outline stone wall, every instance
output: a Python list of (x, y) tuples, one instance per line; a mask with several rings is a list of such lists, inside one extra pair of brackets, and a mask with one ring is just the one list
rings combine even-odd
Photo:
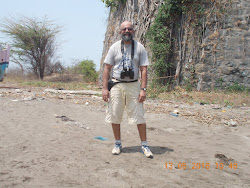
[[(182, 72), (183, 80), (193, 79), (197, 86), (197, 90), (202, 90), (218, 88), (229, 86), (238, 83), (244, 86), (250, 87), (250, 52), (249, 48), (250, 40), (249, 26), (250, 20), (249, 21), (250, 13), (250, 1), (246, 0), (236, 0), (226, 4), (227, 11), (223, 15), (211, 17), (204, 22), (202, 38), (200, 39), (194, 37), (194, 28), (190, 27), (185, 32), (187, 38), (185, 55), (183, 58)], [(191, 25), (190, 22), (186, 22), (185, 25)]]
[[(244, 86), (250, 87), (250, 52), (249, 47), (250, 35), (249, 30), (250, 4), (250, 0), (234, 0), (230, 1), (225, 1), (225, 7), (227, 11), (222, 15), (212, 13), (214, 8), (212, 3), (208, 9), (207, 14), (202, 27), (202, 32), (198, 34), (197, 27), (192, 26), (193, 21), (192, 17), (184, 16), (178, 21), (181, 26), (180, 31), (176, 31), (175, 58), (175, 67), (176, 71), (179, 76), (177, 80), (178, 84), (185, 84), (189, 82), (199, 90), (211, 89), (228, 86), (237, 83)], [(159, 0), (127, 0), (126, 6), (121, 4), (116, 10), (111, 10), (109, 15), (102, 56), (99, 79), (99, 83), (101, 86), (102, 78), (103, 62), (110, 46), (116, 41), (120, 39), (119, 30), (120, 25), (124, 20), (129, 20), (134, 24), (136, 32), (135, 38), (145, 45), (150, 55), (150, 50), (145, 35), (153, 21), (158, 9), (162, 2)], [(181, 31), (182, 37), (178, 36)]]

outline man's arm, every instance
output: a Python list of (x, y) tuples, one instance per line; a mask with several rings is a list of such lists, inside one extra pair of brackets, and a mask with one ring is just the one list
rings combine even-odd
[[(140, 67), (141, 77), (141, 88), (146, 88), (147, 86), (147, 66), (142, 66)], [(139, 98), (139, 102), (144, 102), (146, 99), (146, 91), (142, 90), (140, 92)]]
[(109, 95), (108, 86), (108, 81), (110, 76), (110, 72), (112, 68), (112, 65), (106, 64), (105, 63), (103, 74), (103, 83), (102, 96), (104, 101), (107, 102), (108, 102)]

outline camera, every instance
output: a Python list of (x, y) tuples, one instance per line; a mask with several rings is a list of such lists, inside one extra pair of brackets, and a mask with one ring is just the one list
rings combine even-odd
[(129, 77), (130, 79), (134, 79), (134, 71), (132, 69), (126, 70), (126, 69), (122, 71), (120, 77), (122, 79), (126, 78), (124, 77)]

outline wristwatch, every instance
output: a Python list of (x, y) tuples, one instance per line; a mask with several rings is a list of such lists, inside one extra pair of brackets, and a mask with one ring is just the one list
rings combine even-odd
[(141, 90), (146, 91), (147, 91), (147, 88), (141, 88)]

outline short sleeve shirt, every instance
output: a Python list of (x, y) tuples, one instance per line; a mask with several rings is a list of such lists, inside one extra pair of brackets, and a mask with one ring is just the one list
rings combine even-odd
[[(104, 61), (104, 63), (108, 64), (113, 65), (113, 69), (112, 76), (118, 80), (127, 81), (137, 80), (139, 77), (139, 67), (142, 66), (148, 66), (149, 62), (146, 50), (144, 46), (139, 42), (134, 40), (134, 56), (133, 61), (131, 57), (131, 52), (132, 44), (128, 45), (124, 44), (124, 52), (122, 55), (121, 48), (121, 40), (119, 40), (111, 46), (106, 57)], [(130, 71), (128, 70), (134, 71), (134, 79), (130, 79), (127, 75), (124, 79), (121, 79), (121, 72), (124, 70)]]

